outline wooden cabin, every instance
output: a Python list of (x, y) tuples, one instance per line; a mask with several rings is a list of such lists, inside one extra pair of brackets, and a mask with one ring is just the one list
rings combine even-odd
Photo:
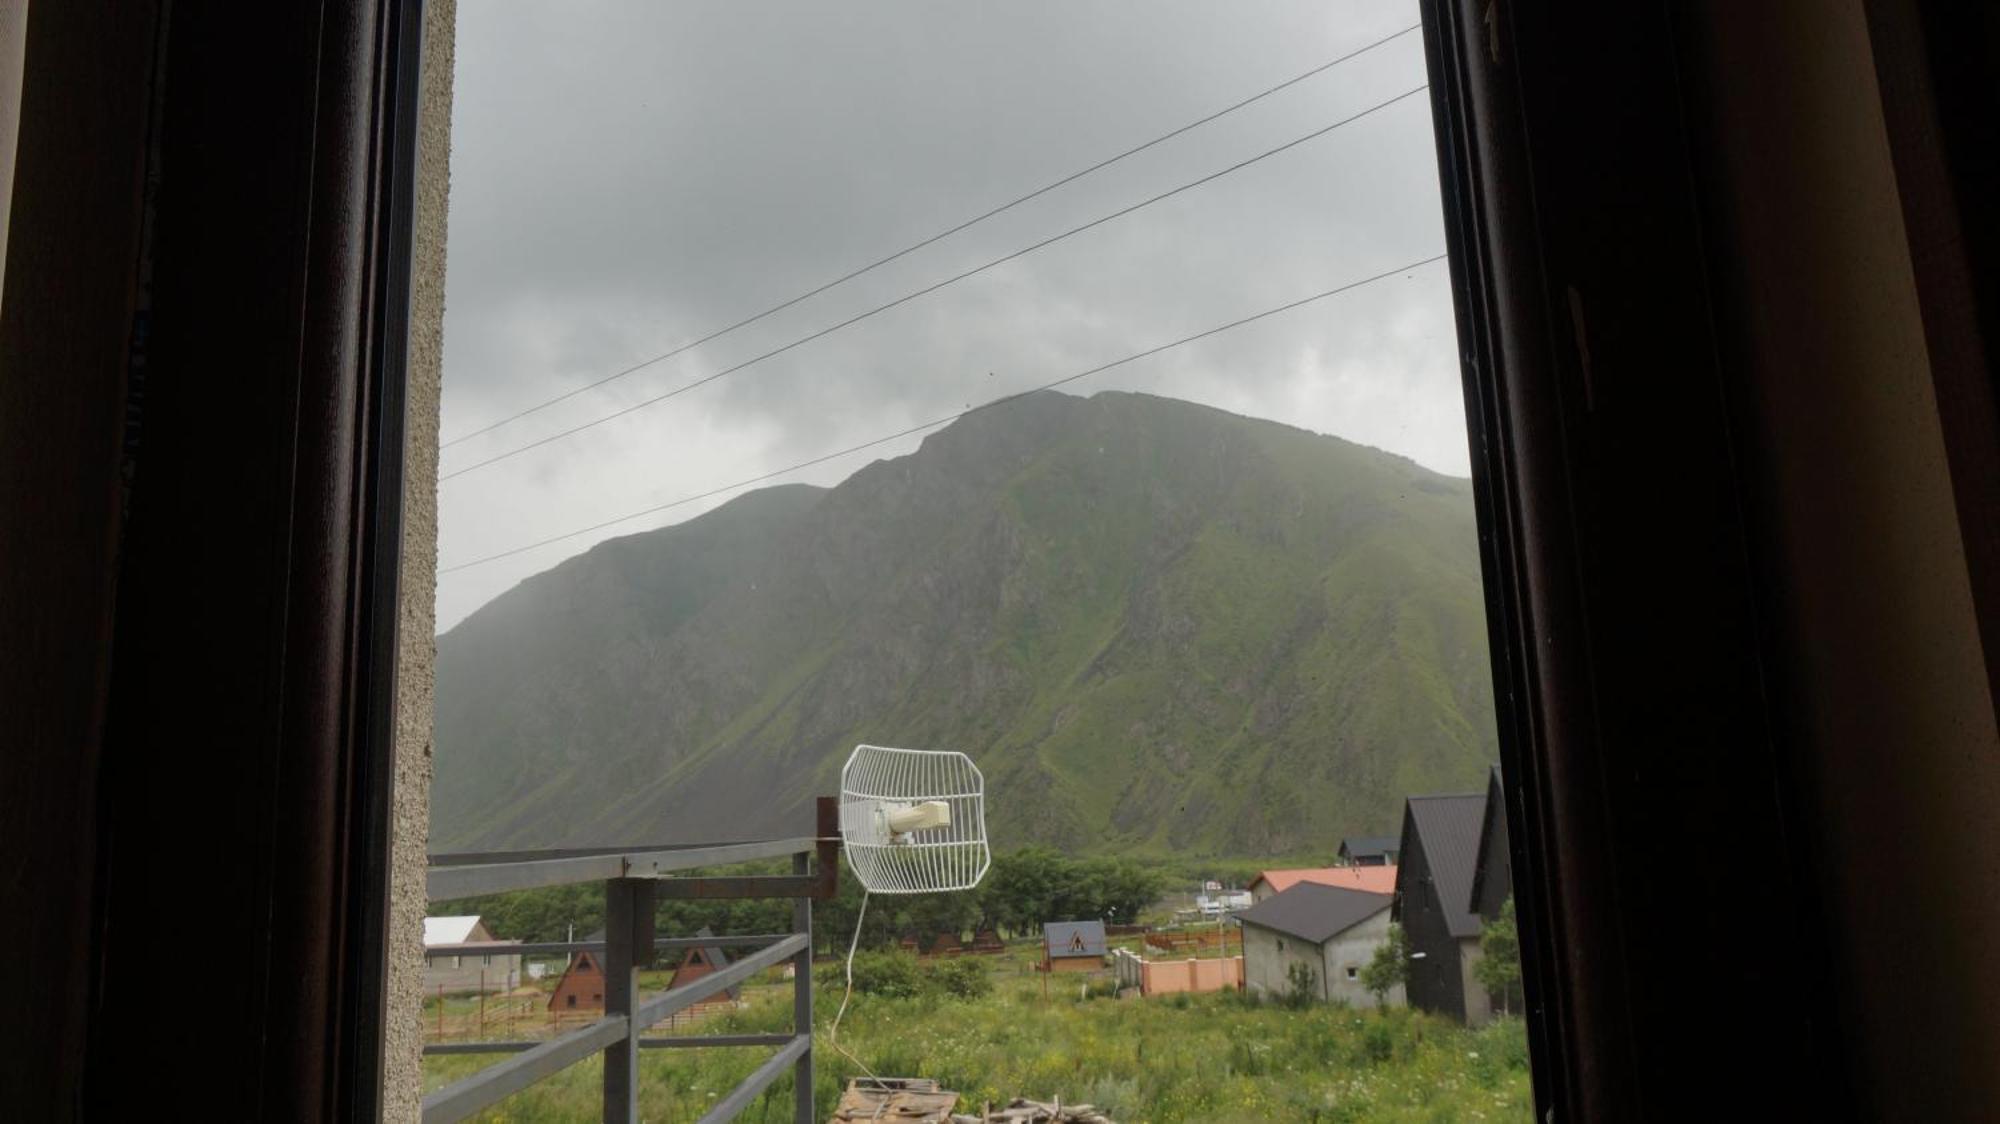
[[(559, 1014), (567, 1011), (604, 1010), (604, 975), (598, 952), (584, 950), (573, 953), (569, 963), (548, 1001), (548, 1009)], [(601, 934), (586, 938), (590, 940), (601, 939)]]

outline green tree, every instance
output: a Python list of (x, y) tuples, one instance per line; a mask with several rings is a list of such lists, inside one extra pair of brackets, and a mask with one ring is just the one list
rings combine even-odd
[(1285, 1004), (1296, 1009), (1300, 1009), (1311, 1006), (1319, 997), (1319, 986), (1318, 975), (1312, 966), (1301, 962), (1292, 962), (1287, 968), (1288, 987), (1284, 999)]
[(1391, 923), (1385, 940), (1376, 950), (1372, 960), (1362, 969), (1361, 982), (1373, 995), (1379, 1008), (1386, 1007), (1388, 993), (1397, 986), (1407, 984), (1409, 963), (1406, 938), (1401, 925)]
[(1518, 936), (1514, 901), (1511, 894), (1504, 904), (1499, 916), (1483, 925), (1481, 940), (1482, 957), (1473, 969), (1476, 980), (1491, 993), (1499, 996), (1503, 1015), (1511, 1010), (1513, 995), (1517, 992), (1521, 978)]

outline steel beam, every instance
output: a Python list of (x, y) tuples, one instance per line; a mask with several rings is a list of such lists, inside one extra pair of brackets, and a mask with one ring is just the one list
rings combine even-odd
[(630, 1024), (623, 1016), (608, 1016), (590, 1025), (548, 1040), (426, 1096), (423, 1101), (423, 1124), (447, 1124), (467, 1117), (596, 1053), (627, 1035)]
[(705, 975), (687, 984), (666, 991), (640, 1004), (634, 1016), (635, 1025), (643, 1029), (708, 997), (723, 992), (760, 971), (780, 963), (811, 945), (806, 934), (792, 934), (781, 941), (750, 955), (741, 958), (722, 969)]
[(640, 1044), (642, 1048), (707, 1048), (763, 1046), (781, 1046), (789, 1043), (797, 1036), (787, 1033), (771, 1033), (767, 1034), (747, 1033), (722, 1035), (700, 1035), (642, 1038)]
[[(653, 883), (650, 879), (619, 878), (606, 881), (606, 948), (602, 961), (607, 1016), (632, 1016), (639, 1004), (636, 969), (652, 958), (654, 912)], [(603, 1051), (602, 1091), (602, 1119), (609, 1124), (638, 1124), (638, 1023), (630, 1023), (634, 1032), (606, 1045)]]
[(840, 839), (837, 799), (821, 796), (817, 801), (817, 836), (809, 841), (817, 857), (817, 871), (807, 875), (805, 865), (798, 861), (809, 848), (801, 847), (794, 852), (794, 873), (790, 876), (707, 876), (662, 879), (659, 884), (661, 896), (677, 899), (712, 900), (769, 898), (805, 898), (829, 900), (837, 895)]
[(679, 871), (781, 857), (824, 848), (819, 838), (797, 838), (652, 850), (560, 852), (538, 852), (545, 857), (522, 861), (472, 861), (480, 856), (454, 856), (434, 858), (427, 875), (427, 894), (432, 902), (542, 887), (627, 877), (659, 877)]
[[(674, 1036), (641, 1038), (639, 1044), (641, 1049), (700, 1048), (720, 1048), (762, 1046), (782, 1046), (792, 1041), (795, 1035), (790, 1033), (752, 1034)], [(544, 1044), (544, 1040), (494, 1040), (488, 1041), (435, 1043), (424, 1045), (422, 1052), (425, 1056), (469, 1055), (500, 1053), (518, 1053)]]
[[(810, 1046), (813, 1031), (812, 960), (812, 898), (802, 897), (794, 901), (793, 928), (806, 938), (806, 946), (794, 957), (794, 1032)], [(794, 1124), (816, 1124), (813, 1097), (814, 1075), (814, 1052), (809, 1047), (797, 1054), (794, 1066)], [(793, 856), (794, 874), (804, 874), (808, 858), (801, 854)]]
[[(427, 959), (439, 959), (456, 956), (499, 955), (555, 955), (581, 951), (602, 952), (606, 946), (604, 941), (569, 941), (563, 942), (478, 943), (427, 948), (424, 954)], [(653, 945), (656, 950), (680, 950), (698, 947), (761, 947), (785, 939), (789, 933), (724, 935), (710, 937), (688, 937), (656, 938)]]
[[(795, 1059), (809, 1055), (812, 1040), (810, 1034), (795, 1036), (790, 1044), (779, 1050), (701, 1118), (698, 1124), (718, 1124), (731, 1120), (786, 1069)], [(804, 1119), (809, 1123), (812, 1119), (810, 1115)]]

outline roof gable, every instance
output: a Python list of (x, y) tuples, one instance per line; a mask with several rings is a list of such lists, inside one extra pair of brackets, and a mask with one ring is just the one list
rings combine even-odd
[(423, 942), (426, 947), (469, 943), (475, 933), (483, 934), (480, 915), (461, 915), (457, 916), (424, 917)]
[(1238, 915), (1241, 923), (1267, 928), (1317, 945), (1389, 908), (1393, 900), (1391, 894), (1366, 892), (1304, 881)]
[(1251, 885), (1263, 882), (1271, 886), (1273, 890), (1282, 893), (1302, 883), (1313, 883), (1373, 893), (1389, 894), (1394, 892), (1396, 881), (1396, 866), (1385, 865), (1372, 867), (1334, 867), (1285, 869), (1261, 871)]
[(1411, 869), (1408, 847), (1419, 846), (1441, 903), (1448, 930), (1453, 937), (1476, 937), (1481, 931), (1480, 917), (1472, 910), (1472, 892), (1487, 794), (1483, 793), (1408, 797), (1406, 805), (1406, 836), (1401, 870)]
[(1499, 765), (1491, 768), (1476, 853), (1473, 881), (1468, 897), (1468, 907), (1479, 913), (1484, 890), (1491, 878), (1501, 878), (1500, 891), (1509, 890), (1511, 882), (1506, 867), (1511, 858), (1506, 852), (1506, 830), (1504, 798)]
[[(696, 945), (689, 949), (676, 969), (675, 975), (669, 986), (677, 986), (684, 970), (697, 965), (705, 965), (708, 971), (718, 971), (728, 966), (732, 961), (720, 944)], [(741, 995), (741, 985), (737, 984), (725, 989), (725, 994), (732, 999), (739, 999)], [(694, 935), (698, 938), (713, 938), (714, 934), (711, 928), (704, 926)]]
[(1044, 924), (1045, 948), (1050, 956), (1102, 956), (1106, 949), (1105, 929), (1101, 920), (1050, 922)]

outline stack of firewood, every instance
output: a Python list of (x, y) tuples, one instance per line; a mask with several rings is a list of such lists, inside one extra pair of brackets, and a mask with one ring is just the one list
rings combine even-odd
[(1065, 1105), (1059, 1098), (1052, 1102), (1046, 1103), (1024, 1098), (1016, 1098), (1004, 1107), (996, 1108), (989, 1105), (979, 1114), (954, 1114), (951, 1118), (952, 1124), (1114, 1124), (1111, 1118), (1099, 1112), (1090, 1104)]
[(832, 1118), (832, 1124), (1115, 1124), (1091, 1104), (1065, 1105), (1060, 1098), (1047, 1103), (1019, 1097), (1000, 1108), (988, 1103), (978, 1115), (954, 1112), (960, 1098), (957, 1093), (943, 1089), (931, 1078), (857, 1078), (851, 1080)]

